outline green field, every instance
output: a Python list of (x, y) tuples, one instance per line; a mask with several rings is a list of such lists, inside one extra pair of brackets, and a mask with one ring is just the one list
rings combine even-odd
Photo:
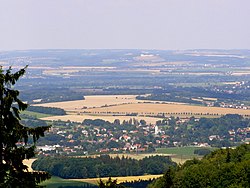
[(43, 118), (52, 116), (54, 115), (41, 113), (29, 111), (22, 111), (21, 114), (30, 115), (28, 116), (33, 116), (39, 119), (39, 118)]
[[(191, 146), (189, 147), (179, 147), (163, 148), (158, 148), (156, 149), (157, 153), (170, 154), (181, 156), (190, 156), (191, 158), (196, 156), (198, 156), (194, 154), (195, 149), (199, 149), (202, 147), (195, 147)], [(209, 149), (212, 151), (216, 149), (217, 148), (206, 148)]]
[[(70, 180), (63, 179), (58, 177), (52, 176), (52, 178), (40, 184), (40, 185), (45, 186), (47, 187), (45, 188), (57, 188), (65, 186), (77, 186), (81, 187), (81, 188), (85, 186), (87, 187), (87, 185), (93, 185), (88, 183), (78, 181)], [(94, 188), (94, 184), (93, 187)]]

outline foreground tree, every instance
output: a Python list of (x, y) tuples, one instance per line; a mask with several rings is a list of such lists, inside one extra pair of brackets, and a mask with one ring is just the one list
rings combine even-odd
[(44, 132), (50, 128), (50, 126), (41, 127), (33, 128), (24, 126), (20, 122), (21, 119), (19, 115), (21, 111), (25, 110), (29, 106), (25, 103), (19, 99), (19, 91), (12, 88), (21, 76), (25, 74), (26, 67), (14, 73), (12, 73), (11, 67), (5, 71), (0, 66), (0, 187), (6, 187), (4, 188), (13, 187), (17, 188), (26, 187), (39, 187), (38, 184), (40, 182), (50, 178), (49, 174), (45, 172), (29, 172), (27, 166), (23, 164), (23, 159), (29, 159), (35, 156), (35, 144), (39, 137), (44, 136)]
[(122, 185), (120, 185), (118, 184), (116, 179), (114, 180), (110, 179), (112, 178), (110, 176), (106, 182), (100, 179), (98, 183), (98, 187), (101, 188), (126, 188)]

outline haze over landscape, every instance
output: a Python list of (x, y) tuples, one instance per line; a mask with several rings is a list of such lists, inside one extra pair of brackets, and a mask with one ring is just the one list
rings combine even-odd
[(8, 0), (10, 1), (1, 0), (0, 13), (0, 28), (1, 32), (0, 39), (1, 44), (0, 50), (52, 49), (160, 49), (171, 50), (194, 49), (250, 49), (250, 38), (249, 34), (250, 26), (249, 18), (250, 4), (249, 0), (207, 0), (203, 1), (197, 0), (101, 0), (76, 0), (72, 1), (66, 0), (45, 0), (41, 1), (29, 0)]
[(41, 1), (29, 0), (0, 0), (0, 173), (0, 187), (30, 187), (45, 186), (49, 188), (177, 188), (203, 187), (216, 188), (250, 187), (250, 25), (250, 0), (73, 0), (45, 0)]

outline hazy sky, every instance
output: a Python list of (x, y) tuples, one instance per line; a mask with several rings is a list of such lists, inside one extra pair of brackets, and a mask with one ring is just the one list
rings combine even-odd
[(0, 50), (27, 49), (60, 49), (64, 48), (71, 49), (134, 49), (138, 48), (143, 49), (196, 49), (200, 48), (250, 49), (250, 0), (39, 0), (0, 0)]

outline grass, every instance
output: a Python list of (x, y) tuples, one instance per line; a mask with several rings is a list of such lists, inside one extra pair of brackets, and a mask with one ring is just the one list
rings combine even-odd
[[(181, 164), (182, 164), (186, 161), (195, 158), (201, 159), (204, 156), (201, 156), (194, 154), (195, 149), (198, 149), (202, 147), (197, 147), (191, 146), (189, 147), (180, 147), (162, 148), (157, 148), (156, 151), (158, 153), (168, 154), (172, 154), (171, 159), (175, 162)], [(209, 150), (213, 151), (217, 148), (207, 148), (206, 146), (206, 149), (211, 149)]]
[[(163, 148), (157, 148), (157, 153), (160, 153), (169, 154), (177, 155), (182, 156), (180, 155), (187, 156), (197, 156), (194, 153), (194, 152), (196, 149), (200, 149), (202, 147), (197, 147), (192, 146), (188, 147), (179, 147)], [(209, 150), (213, 151), (217, 148), (207, 148), (206, 146), (206, 149), (211, 149)]]
[(21, 114), (23, 114), (36, 117), (37, 118), (41, 118), (50, 117), (54, 115), (41, 113), (29, 111), (22, 111)]
[(40, 185), (45, 186), (47, 187), (45, 188), (59, 188), (61, 186), (83, 186), (87, 184), (89, 184), (89, 183), (73, 180), (69, 180), (60, 178), (58, 177), (52, 176), (52, 178), (40, 184)]

